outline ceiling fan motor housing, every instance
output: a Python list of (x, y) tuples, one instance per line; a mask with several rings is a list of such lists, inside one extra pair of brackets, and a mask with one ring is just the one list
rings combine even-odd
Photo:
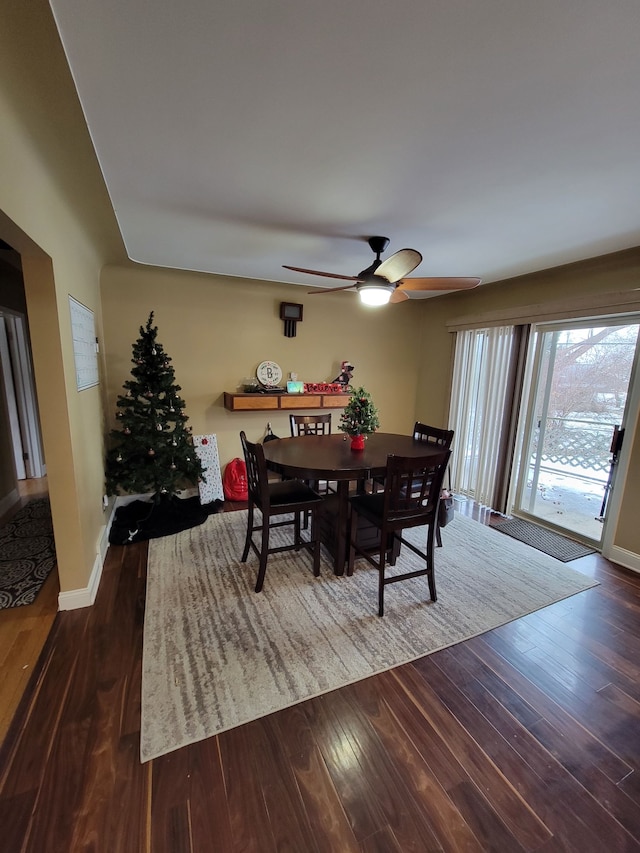
[(368, 243), (373, 252), (379, 257), (387, 248), (390, 242), (390, 239), (382, 236), (373, 236), (368, 239)]

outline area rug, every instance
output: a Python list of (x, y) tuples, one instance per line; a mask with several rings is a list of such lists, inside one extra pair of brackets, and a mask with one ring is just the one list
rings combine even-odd
[[(141, 758), (143, 762), (283, 708), (465, 640), (597, 584), (559, 562), (461, 515), (442, 531), (443, 547), (436, 550), (437, 603), (430, 603), (425, 576), (391, 586), (385, 594), (385, 617), (377, 617), (377, 573), (364, 561), (357, 561), (353, 577), (336, 577), (323, 554), (320, 579), (313, 578), (308, 552), (287, 552), (270, 556), (263, 592), (254, 593), (258, 559), (239, 562), (245, 535), (246, 510), (213, 515), (199, 527), (149, 543), (142, 681)], [(404, 548), (395, 569), (403, 571), (418, 559)], [(272, 531), (274, 541), (287, 534), (285, 528)], [(423, 528), (409, 533), (419, 541)]]
[(0, 530), (0, 609), (29, 605), (33, 602), (49, 574), (56, 564), (56, 557), (49, 498), (40, 498), (29, 502), (16, 513)]
[(592, 548), (570, 538), (523, 519), (514, 518), (495, 524), (494, 529), (526, 544), (563, 562), (568, 562), (596, 551)]

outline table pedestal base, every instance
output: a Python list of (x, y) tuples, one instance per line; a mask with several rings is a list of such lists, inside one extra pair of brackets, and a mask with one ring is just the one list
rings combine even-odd
[[(330, 553), (334, 561), (334, 574), (339, 575), (344, 574), (348, 560), (348, 554), (351, 532), (350, 519), (347, 519), (346, 524), (340, 525), (340, 501), (338, 495), (329, 495), (323, 502), (318, 517), (321, 541)], [(380, 546), (380, 530), (363, 518), (359, 516), (358, 523), (357, 543), (364, 551), (377, 551)], [(344, 543), (339, 535), (340, 530), (344, 531), (345, 538)]]

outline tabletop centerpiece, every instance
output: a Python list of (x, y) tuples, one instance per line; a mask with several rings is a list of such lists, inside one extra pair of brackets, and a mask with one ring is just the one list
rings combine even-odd
[(351, 396), (340, 417), (339, 430), (351, 437), (351, 449), (355, 451), (364, 450), (365, 438), (376, 431), (379, 426), (378, 412), (369, 393), (362, 386), (352, 392)]

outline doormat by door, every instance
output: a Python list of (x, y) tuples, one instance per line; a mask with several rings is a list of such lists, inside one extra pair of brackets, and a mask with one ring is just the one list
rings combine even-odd
[(41, 498), (29, 502), (16, 513), (0, 530), (0, 609), (29, 605), (33, 602), (49, 574), (56, 564), (56, 555), (49, 499)]
[(492, 525), (494, 529), (525, 543), (563, 562), (567, 562), (589, 554), (596, 553), (594, 549), (570, 538), (523, 519), (514, 518)]

